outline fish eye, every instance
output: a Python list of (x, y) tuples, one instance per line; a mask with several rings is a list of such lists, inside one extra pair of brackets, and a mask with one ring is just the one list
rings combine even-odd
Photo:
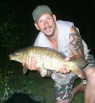
[(13, 53), (17, 56), (19, 56), (19, 53), (15, 52)]
[(19, 56), (19, 53), (16, 53), (17, 56)]

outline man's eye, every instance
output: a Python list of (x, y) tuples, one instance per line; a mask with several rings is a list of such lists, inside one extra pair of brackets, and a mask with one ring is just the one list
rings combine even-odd
[(52, 19), (49, 17), (45, 19), (48, 21), (50, 21)]
[(47, 19), (49, 20), (51, 18), (48, 17)]
[(43, 23), (42, 19), (41, 21), (40, 19), (39, 23)]

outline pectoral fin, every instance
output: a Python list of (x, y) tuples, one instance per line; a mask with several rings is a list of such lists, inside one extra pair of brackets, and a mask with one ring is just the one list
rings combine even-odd
[(23, 74), (26, 74), (27, 73), (27, 69), (25, 64), (23, 67)]
[(47, 74), (47, 69), (43, 68), (40, 68), (40, 73), (42, 77), (45, 77)]

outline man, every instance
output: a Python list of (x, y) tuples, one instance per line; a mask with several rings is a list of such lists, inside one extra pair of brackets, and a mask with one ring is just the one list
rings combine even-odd
[[(84, 83), (80, 83), (79, 85), (72, 89), (72, 88), (74, 81), (77, 77), (76, 75), (69, 71), (71, 70), (65, 66), (60, 68), (59, 67), (57, 71), (52, 71), (54, 72), (47, 70), (43, 75), (42, 73), (42, 69), (37, 67), (37, 62), (35, 59), (35, 57), (31, 58), (28, 57), (26, 60), (23, 60), (22, 64), (27, 66), (28, 69), (37, 71), (42, 75), (40, 76), (46, 77), (44, 76), (51, 77), (55, 82), (54, 87), (55, 103), (70, 103), (76, 93), (80, 91), (84, 91), (85, 89), (85, 103), (95, 103), (95, 65), (94, 61), (95, 62), (94, 58), (90, 55), (89, 56), (89, 51), (86, 44), (81, 38), (78, 28), (76, 28), (72, 22), (58, 20), (57, 22), (56, 17), (47, 5), (40, 5), (42, 6), (38, 6), (33, 12), (32, 15), (35, 22), (34, 24), (37, 30), (41, 30), (40, 31), (35, 41), (34, 46), (50, 47), (57, 50), (61, 52), (67, 56), (66, 60), (85, 59), (86, 59), (90, 62), (89, 63), (84, 69), (84, 71), (86, 75), (86, 89)], [(64, 78), (64, 82), (63, 80)]]

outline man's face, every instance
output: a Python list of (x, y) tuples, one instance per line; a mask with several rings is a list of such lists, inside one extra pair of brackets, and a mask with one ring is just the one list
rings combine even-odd
[(54, 33), (56, 27), (56, 23), (54, 22), (56, 22), (56, 18), (55, 15), (49, 14), (45, 14), (41, 16), (38, 21), (36, 25), (36, 28), (42, 32), (48, 37), (52, 36)]

